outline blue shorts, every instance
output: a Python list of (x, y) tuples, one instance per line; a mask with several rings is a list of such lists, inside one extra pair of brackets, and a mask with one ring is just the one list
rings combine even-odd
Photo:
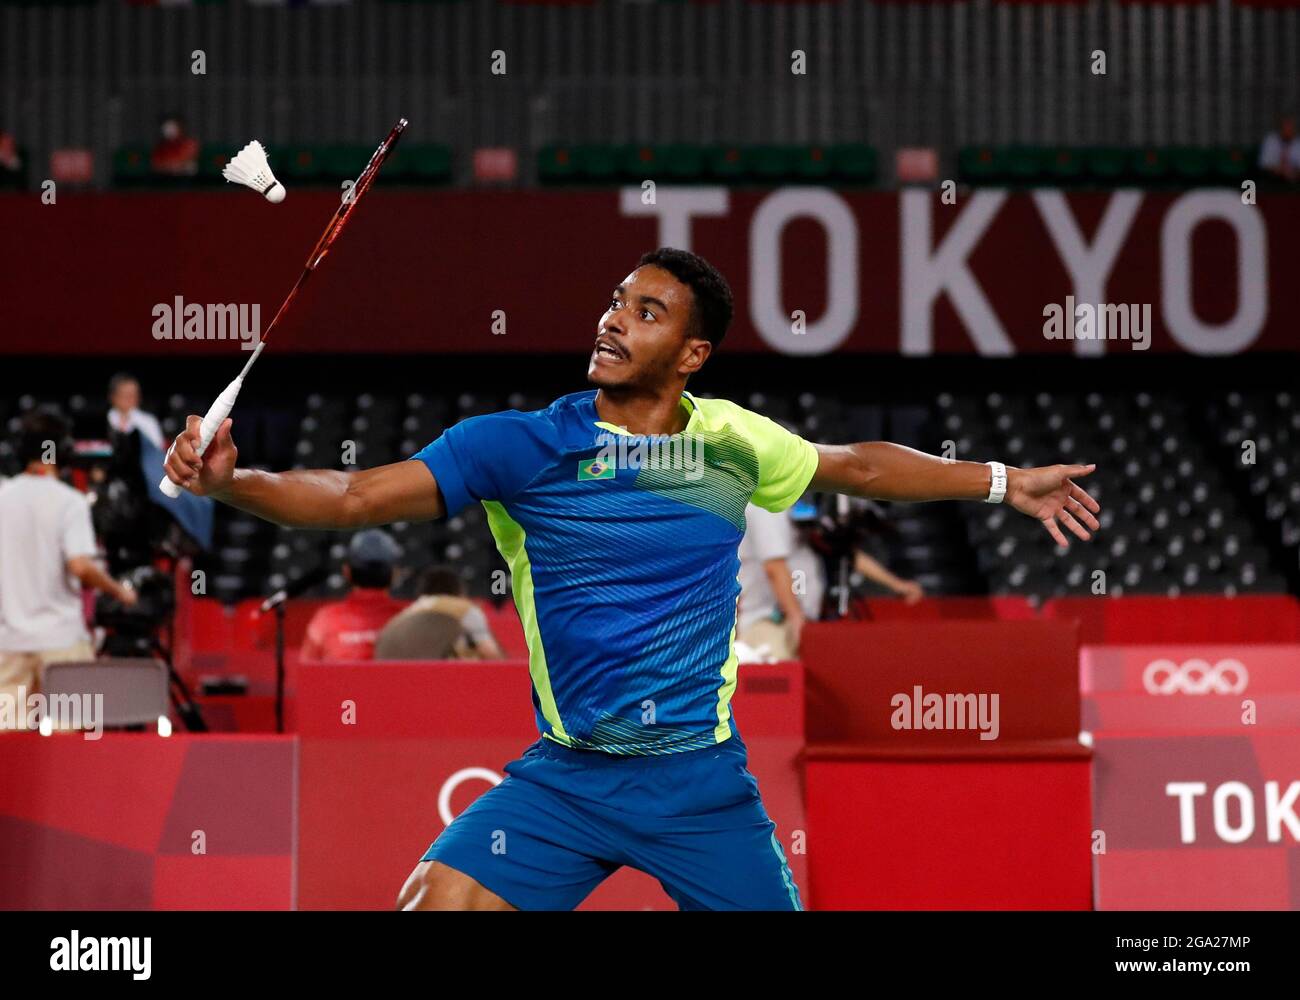
[(505, 768), (507, 778), (473, 802), (434, 842), (421, 860), (436, 860), (467, 875), (518, 909), (572, 909), (623, 864), (655, 877), (682, 910), (801, 910), (799, 894), (772, 823), (760, 801), (756, 779), (747, 771), (745, 745), (734, 736), (718, 746), (666, 755), (629, 757), (567, 748), (543, 738)]

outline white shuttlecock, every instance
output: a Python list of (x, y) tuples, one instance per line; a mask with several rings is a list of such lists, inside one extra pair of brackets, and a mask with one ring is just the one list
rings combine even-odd
[(266, 151), (259, 141), (253, 140), (244, 147), (223, 167), (222, 174), (227, 181), (242, 184), (260, 193), (269, 201), (273, 203), (282, 202), (286, 195), (286, 189), (275, 177), (268, 162)]

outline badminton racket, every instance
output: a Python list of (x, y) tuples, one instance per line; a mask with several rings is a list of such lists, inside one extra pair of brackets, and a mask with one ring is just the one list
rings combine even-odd
[[(304, 270), (275, 314), (238, 376), (220, 394), (203, 417), (200, 428), (200, 441), (196, 450), (202, 455), (233, 407), (246, 377), (263, 350), (270, 335), (311, 275), (325, 258), (350, 218), (361, 198), (369, 189), (383, 164), (400, 138), (408, 123), (407, 119), (401, 118), (378, 147), (350, 190), (346, 194), (308, 258)], [(178, 498), (182, 488), (164, 476), (158, 486), (167, 497)]]

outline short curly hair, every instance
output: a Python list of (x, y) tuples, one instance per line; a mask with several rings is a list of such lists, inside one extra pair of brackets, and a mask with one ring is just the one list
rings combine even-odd
[(715, 348), (722, 342), (733, 316), (734, 304), (732, 292), (726, 280), (718, 270), (705, 259), (691, 252), (669, 247), (663, 247), (643, 254), (636, 267), (654, 265), (667, 271), (692, 290), (694, 301), (691, 330), (692, 335), (706, 339)]

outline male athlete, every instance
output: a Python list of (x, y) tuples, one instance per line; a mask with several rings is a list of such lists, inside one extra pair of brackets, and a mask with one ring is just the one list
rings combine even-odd
[(734, 646), (738, 560), (747, 503), (781, 512), (809, 489), (891, 500), (1001, 500), (1041, 522), (1060, 546), (1068, 545), (1061, 527), (1086, 540), (1099, 504), (1071, 480), (1092, 472), (1094, 465), (1020, 469), (982, 463), (945, 461), (890, 443), (818, 446), (729, 401), (695, 398), (684, 387), (719, 345), (733, 316), (731, 289), (711, 264), (686, 251), (662, 249), (647, 254), (616, 289), (597, 327), (587, 375), (596, 389), (564, 396), (542, 411), (480, 415), (459, 423), (407, 461), (358, 472), (318, 470), (274, 473), (238, 468), (228, 419), (202, 459), (195, 452), (201, 419), (191, 415), (165, 463), (171, 481), (282, 525), (347, 529), (452, 516), (474, 501), (482, 503), (499, 550), (510, 566), (515, 601), (528, 639), (533, 698), (541, 738), (436, 839), (402, 888), (398, 904), (403, 909), (572, 909), (622, 864), (655, 876), (682, 909), (799, 909), (799, 893), (759, 794), (728, 706), (738, 678)]

